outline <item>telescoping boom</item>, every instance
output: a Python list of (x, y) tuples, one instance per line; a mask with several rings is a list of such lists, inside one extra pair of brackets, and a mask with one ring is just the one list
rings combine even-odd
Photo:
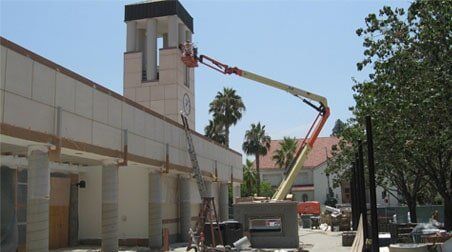
[(288, 85), (236, 67), (231, 67), (205, 55), (197, 56), (197, 48), (194, 48), (191, 43), (187, 43), (180, 46), (182, 53), (182, 57), (181, 59), (187, 67), (197, 67), (199, 62), (223, 74), (235, 74), (244, 78), (285, 91), (299, 98), (304, 102), (316, 110), (318, 114), (315, 120), (306, 135), (292, 162), (292, 166), (289, 172), (285, 177), (272, 197), (272, 200), (283, 200), (289, 192), (297, 176), (314, 144), (326, 121), (330, 114), (330, 110), (325, 97)]

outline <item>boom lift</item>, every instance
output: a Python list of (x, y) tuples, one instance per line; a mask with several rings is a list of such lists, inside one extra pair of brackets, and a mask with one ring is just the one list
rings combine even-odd
[(285, 177), (272, 197), (272, 200), (284, 200), (295, 180), (297, 175), (302, 167), (318, 136), (330, 114), (330, 109), (328, 106), (326, 98), (310, 92), (288, 85), (236, 67), (231, 67), (212, 58), (205, 55), (197, 56), (197, 48), (194, 48), (192, 43), (186, 43), (181, 45), (182, 55), (181, 59), (187, 67), (191, 68), (198, 67), (198, 63), (200, 63), (223, 74), (229, 75), (234, 74), (247, 79), (285, 91), (299, 98), (305, 103), (317, 111), (318, 115), (304, 138), (302, 143), (295, 156), (292, 167)]

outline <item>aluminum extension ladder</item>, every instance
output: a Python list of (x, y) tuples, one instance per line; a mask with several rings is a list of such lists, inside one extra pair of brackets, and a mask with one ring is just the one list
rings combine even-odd
[(209, 225), (211, 238), (211, 244), (214, 248), (217, 244), (214, 232), (214, 220), (217, 227), (218, 236), (219, 240), (219, 244), (223, 244), (223, 241), (219, 224), (219, 220), (216, 209), (215, 205), (214, 198), (207, 194), (206, 185), (201, 172), (197, 158), (191, 134), (189, 127), (187, 118), (181, 113), (181, 116), (188, 146), (188, 150), (193, 169), (194, 176), (196, 180), (198, 187), (199, 192), (202, 200), (202, 203), (195, 226), (195, 231), (189, 235), (193, 235), (191, 240), (187, 248), (187, 251), (195, 247), (199, 251), (205, 251), (207, 248), (205, 243), (204, 245), (204, 236), (200, 234), (204, 232), (204, 226), (207, 221), (209, 221)]
[(193, 141), (189, 127), (187, 117), (185, 117), (182, 113), (181, 116), (183, 124), (187, 142), (188, 146), (188, 150), (193, 169), (194, 176), (196, 180), (201, 198), (208, 196), (207, 193), (206, 185), (201, 172), (197, 158)]

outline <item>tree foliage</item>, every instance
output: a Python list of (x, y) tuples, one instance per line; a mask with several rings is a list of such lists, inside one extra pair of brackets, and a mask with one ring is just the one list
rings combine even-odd
[(216, 141), (224, 144), (229, 148), (229, 143), (230, 127), (238, 122), (241, 118), (243, 113), (246, 109), (241, 97), (235, 93), (237, 91), (231, 88), (224, 87), (222, 92), (218, 92), (213, 101), (209, 105), (209, 111), (213, 116), (213, 120), (209, 120), (209, 125), (205, 129), (205, 135), (211, 138)]
[(339, 136), (346, 126), (346, 125), (342, 120), (338, 119), (337, 119), (334, 126), (332, 130), (332, 132), (331, 136)]
[(382, 186), (395, 187), (402, 195), (402, 201), (412, 207), (426, 187), (434, 188), (433, 194), (439, 193), (445, 205), (445, 228), (452, 230), (452, 167), (451, 163), (452, 145), (452, 133), (450, 128), (452, 124), (451, 107), (451, 75), (452, 67), (450, 39), (452, 28), (452, 1), (414, 1), (407, 10), (399, 8), (383, 7), (378, 14), (369, 14), (365, 19), (365, 27), (357, 29), (357, 35), (363, 38), (364, 59), (356, 65), (359, 70), (370, 69), (369, 79), (361, 82), (356, 81), (353, 88), (356, 105), (352, 107), (353, 117), (348, 121), (346, 129), (340, 135), (341, 141), (333, 161), (334, 171), (345, 176), (355, 151), (351, 145), (358, 138), (363, 139), (363, 122), (366, 115), (373, 116), (375, 154), (378, 182)]
[(270, 147), (271, 139), (266, 133), (265, 129), (265, 125), (261, 125), (260, 122), (256, 124), (251, 124), (251, 128), (245, 132), (245, 138), (242, 147), (243, 151), (248, 155), (255, 155), (255, 160), (257, 176), (257, 192), (260, 197), (260, 193), (260, 165), (259, 161), (260, 156), (266, 155)]
[(295, 152), (297, 148), (297, 143), (298, 141), (294, 138), (288, 137), (284, 137), (282, 141), (279, 142), (279, 148), (273, 152), (272, 160), (276, 162), (274, 163), (280, 168), (285, 168), (289, 167), (294, 158)]
[(225, 136), (224, 127), (221, 126), (223, 125), (218, 125), (218, 122), (215, 122), (215, 120), (209, 120), (209, 122), (207, 126), (206, 126), (204, 130), (205, 132), (205, 136), (206, 136), (220, 144), (225, 144), (226, 140)]

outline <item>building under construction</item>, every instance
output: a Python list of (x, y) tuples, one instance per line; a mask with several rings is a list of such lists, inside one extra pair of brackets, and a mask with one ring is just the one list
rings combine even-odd
[[(187, 144), (180, 113), (187, 115), (190, 128), (195, 129), (195, 81), (194, 70), (183, 65), (178, 44), (192, 41), (194, 28), (193, 19), (178, 1), (159, 1), (125, 5), (125, 22), (127, 26), (127, 46), (124, 56), (124, 95), (120, 95), (6, 39), (1, 37), (0, 111), (1, 173), (1, 224), (2, 250), (18, 246), (19, 250), (42, 251), (82, 244), (102, 244), (103, 251), (115, 251), (118, 245), (135, 245), (161, 248), (166, 233), (170, 242), (187, 241), (189, 228), (196, 220), (201, 200), (195, 181), (191, 176), (192, 168), (187, 150)], [(207, 190), (215, 199), (221, 220), (228, 219), (228, 185), (232, 185), (233, 198), (240, 196), (240, 184), (242, 180), (241, 154), (217, 144), (198, 133), (192, 132), (193, 141), (201, 170), (207, 185)], [(158, 48), (157, 39), (162, 39), (164, 47)]]

